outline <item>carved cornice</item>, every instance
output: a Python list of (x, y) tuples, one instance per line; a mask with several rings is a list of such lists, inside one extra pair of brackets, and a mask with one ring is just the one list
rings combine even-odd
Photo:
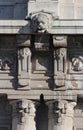
[[(56, 17), (53, 21), (53, 24), (52, 22), (50, 29), (49, 27), (48, 33), (53, 34), (76, 34), (74, 35), (79, 34), (83, 34), (83, 20), (71, 20), (73, 21), (69, 20), (57, 20), (57, 19)], [(30, 21), (20, 20), (0, 20), (0, 31), (1, 29), (0, 33), (3, 34), (34, 34), (30, 28)]]

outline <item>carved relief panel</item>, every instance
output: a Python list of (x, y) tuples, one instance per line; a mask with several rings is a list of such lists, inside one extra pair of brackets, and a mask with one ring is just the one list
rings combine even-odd
[(82, 74), (83, 72), (83, 56), (82, 52), (78, 53), (78, 54), (74, 52), (74, 53), (71, 54), (70, 57), (69, 72), (70, 73), (72, 73), (77, 74), (75, 73), (79, 74), (77, 73)]
[(83, 47), (82, 43), (83, 41), (81, 36), (77, 36), (79, 37), (70, 37), (68, 41), (68, 80), (69, 78), (67, 85), (68, 83), (68, 87), (70, 83), (71, 88), (77, 89), (75, 88), (82, 89), (83, 85), (83, 80), (82, 82), (83, 76)]

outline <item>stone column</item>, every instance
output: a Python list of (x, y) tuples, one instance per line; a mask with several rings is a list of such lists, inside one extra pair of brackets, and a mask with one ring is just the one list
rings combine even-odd
[(28, 103), (28, 109), (26, 109), (26, 112), (25, 117), (26, 121), (25, 125), (24, 130), (36, 130), (35, 116), (35, 106), (34, 102), (30, 101)]
[(48, 130), (54, 130), (54, 111), (53, 113), (54, 106), (53, 101), (52, 103), (51, 101), (47, 103), (48, 107)]
[(12, 119), (12, 130), (36, 130), (35, 122), (34, 117), (35, 119), (35, 107), (33, 102), (28, 100), (22, 100), (24, 101), (19, 101), (15, 103), (14, 103), (13, 108), (13, 112), (12, 116), (13, 114)]
[(18, 119), (17, 106), (17, 102), (15, 101), (11, 103), (12, 107), (12, 130), (17, 130), (18, 128), (17, 129), (18, 125)]
[(48, 122), (49, 126), (48, 124), (48, 130), (73, 130), (73, 120), (74, 114), (73, 116), (74, 112), (74, 106), (77, 104), (74, 102), (67, 101), (63, 100), (59, 100), (61, 101), (52, 102), (49, 106), (49, 111), (48, 116), (49, 114), (48, 118), (49, 118)]
[(74, 123), (73, 125), (74, 113), (74, 107), (76, 106), (76, 102), (70, 102), (70, 101), (66, 103), (65, 106), (65, 115), (64, 113), (65, 118), (64, 122), (65, 130), (73, 130), (73, 127)]

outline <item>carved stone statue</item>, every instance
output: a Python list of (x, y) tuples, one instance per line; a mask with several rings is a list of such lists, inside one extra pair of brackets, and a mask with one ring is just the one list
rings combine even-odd
[(72, 58), (72, 69), (75, 71), (82, 71), (83, 69), (83, 57), (81, 56), (76, 57), (76, 56)]
[(31, 27), (34, 32), (48, 32), (49, 29), (51, 25), (53, 18), (52, 14), (47, 12), (41, 11), (39, 12), (30, 14), (31, 18)]
[(40, 14), (37, 15), (32, 18), (32, 24), (35, 31), (39, 31), (43, 32), (47, 31), (48, 27), (48, 20), (49, 20), (46, 15)]
[(29, 48), (22, 48), (18, 50), (18, 81), (19, 85), (24, 86), (28, 86), (29, 85), (29, 81), (31, 68), (31, 53)]

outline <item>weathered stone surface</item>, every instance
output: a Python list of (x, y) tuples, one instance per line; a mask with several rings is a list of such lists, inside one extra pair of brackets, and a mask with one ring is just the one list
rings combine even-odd
[[(83, 129), (83, 111), (82, 113), (83, 105), (83, 58), (83, 39), (82, 35), (76, 35), (79, 34), (83, 34), (83, 19), (83, 15), (82, 11), (83, 1), (81, 0), (20, 0), (0, 0), (0, 130), (79, 130)], [(77, 106), (75, 106), (77, 101)]]

